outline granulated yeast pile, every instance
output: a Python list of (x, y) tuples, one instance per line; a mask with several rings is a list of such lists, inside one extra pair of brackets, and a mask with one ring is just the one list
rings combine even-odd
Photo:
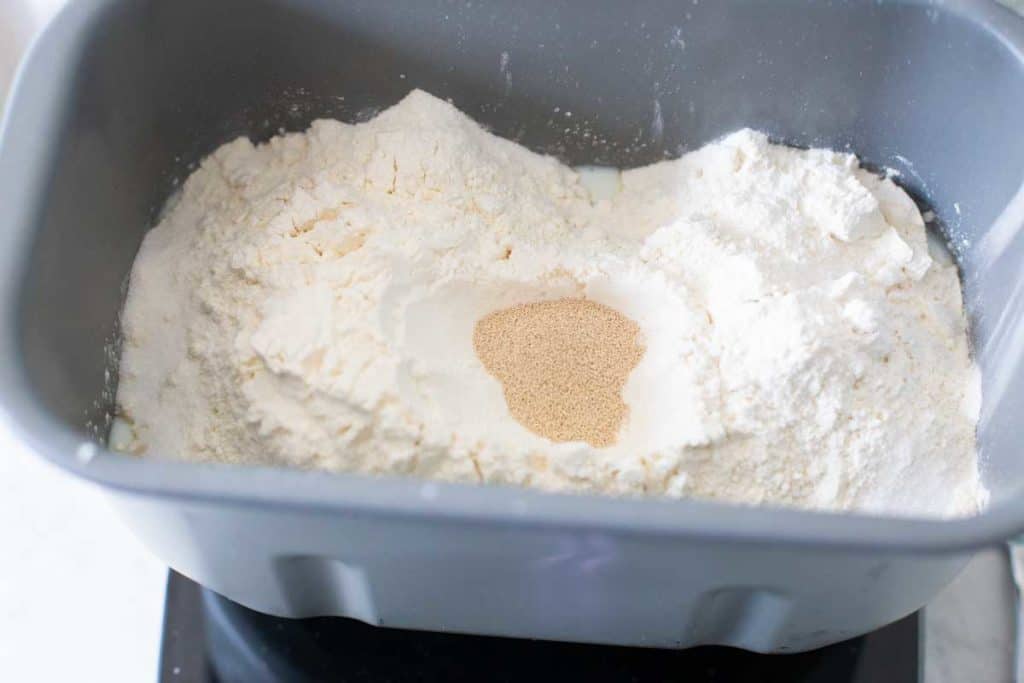
[(487, 315), (475, 324), (474, 349), (488, 371), (500, 381), (511, 415), (530, 430), (555, 442), (584, 441), (595, 447), (605, 447), (614, 444), (629, 410), (622, 397), (622, 390), (630, 373), (644, 355), (638, 324), (609, 307), (586, 299), (566, 298), (514, 306)]

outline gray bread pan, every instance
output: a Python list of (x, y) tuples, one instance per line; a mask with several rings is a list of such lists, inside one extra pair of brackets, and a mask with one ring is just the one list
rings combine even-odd
[[(104, 488), (129, 525), (167, 564), (229, 598), (261, 611), (285, 616), (344, 615), (386, 626), (671, 648), (717, 642), (758, 651), (801, 651), (866, 632), (918, 609), (955, 576), (975, 551), (1024, 530), (1022, 434), (1024, 330), (1024, 24), (1014, 13), (983, 0), (847, 2), (699, 0), (569, 2), (565, 0), (379, 2), (375, 0), (79, 0), (68, 5), (33, 46), (20, 72), (0, 136), (0, 402), (4, 419), (39, 456)], [(111, 383), (104, 378), (116, 353), (116, 320), (132, 258), (163, 203), (200, 158), (239, 134), (262, 141), (281, 129), (301, 130), (318, 116), (358, 121), (397, 101), (415, 86), (447, 99), (498, 134), (569, 162), (633, 166), (680, 154), (745, 125), (766, 131), (780, 142), (852, 150), (876, 167), (892, 167), (922, 205), (933, 209), (960, 262), (984, 394), (979, 443), (992, 505), (977, 518), (929, 521), (737, 506), (698, 501), (630, 500), (309, 472), (194, 464), (113, 454), (99, 445), (111, 405)]]

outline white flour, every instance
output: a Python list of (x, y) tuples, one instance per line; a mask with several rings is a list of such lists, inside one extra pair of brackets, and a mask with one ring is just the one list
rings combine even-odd
[[(189, 178), (175, 206), (146, 238), (134, 266), (126, 309), (118, 401), (123, 416), (111, 440), (118, 449), (161, 456), (531, 485), (547, 489), (706, 497), (735, 501), (927, 515), (972, 514), (984, 501), (974, 443), (977, 400), (956, 269), (930, 258), (922, 219), (915, 205), (895, 184), (860, 170), (855, 157), (822, 150), (800, 151), (770, 144), (763, 135), (745, 129), (680, 159), (611, 175), (589, 177), (486, 132), (451, 106), (418, 90), (367, 124), (316, 121), (307, 133), (281, 136), (258, 148), (242, 138), (220, 148)], [(647, 350), (623, 391), (631, 413), (614, 446), (598, 449), (579, 443), (554, 444), (520, 426), (508, 413), (499, 383), (484, 370), (472, 347), (473, 324), (487, 313), (516, 303), (580, 295), (612, 307), (639, 323)]]

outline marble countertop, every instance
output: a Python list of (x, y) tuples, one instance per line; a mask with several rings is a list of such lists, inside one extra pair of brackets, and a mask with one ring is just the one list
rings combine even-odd
[(1013, 662), (1016, 598), (1006, 549), (1001, 547), (983, 551), (976, 556), (961, 575), (925, 608), (923, 637), (924, 655), (923, 670), (925, 683), (1004, 682), (1013, 680)]

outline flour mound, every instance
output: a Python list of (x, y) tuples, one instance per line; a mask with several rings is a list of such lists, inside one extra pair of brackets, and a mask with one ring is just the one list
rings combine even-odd
[[(605, 195), (592, 194), (579, 172), (488, 133), (441, 99), (416, 91), (369, 122), (353, 125), (325, 120), (257, 146), (242, 138), (221, 147), (194, 172), (160, 224), (147, 235), (134, 265), (123, 321), (124, 342), (113, 447), (148, 455), (525, 485), (552, 490), (704, 497), (730, 501), (935, 516), (973, 514), (987, 498), (978, 475), (970, 388), (974, 380), (957, 271), (930, 256), (920, 212), (894, 183), (862, 170), (852, 155), (771, 145), (763, 134), (745, 129), (676, 160), (622, 172)], [(629, 414), (611, 446), (550, 442), (511, 416), (500, 384), (473, 351), (474, 326), (485, 316), (512, 306), (564, 299), (590, 299), (637, 323), (645, 350), (620, 392)]]

